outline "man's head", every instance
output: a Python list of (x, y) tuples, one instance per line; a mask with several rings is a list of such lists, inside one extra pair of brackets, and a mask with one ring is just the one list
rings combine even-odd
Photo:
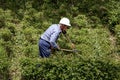
[(71, 26), (70, 21), (69, 19), (64, 17), (64, 18), (61, 19), (59, 23), (62, 31), (65, 31)]

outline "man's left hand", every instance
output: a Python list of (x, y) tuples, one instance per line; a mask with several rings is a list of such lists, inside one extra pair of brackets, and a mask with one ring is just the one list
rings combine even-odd
[(72, 42), (71, 47), (73, 50), (75, 47), (75, 46)]

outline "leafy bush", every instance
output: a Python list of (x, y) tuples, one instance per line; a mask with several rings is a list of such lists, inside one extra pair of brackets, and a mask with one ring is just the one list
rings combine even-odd
[(32, 80), (34, 79), (41, 80), (45, 79), (44, 80), (62, 80), (66, 79), (69, 80), (73, 79), (74, 80), (104, 80), (116, 80), (120, 79), (120, 64), (115, 64), (111, 62), (113, 61), (109, 61), (102, 58), (100, 59), (87, 59), (80, 57), (76, 56), (76, 57), (71, 56), (70, 58), (67, 56), (62, 57), (50, 59), (42, 59), (38, 60), (35, 58), (36, 59), (25, 58), (21, 60), (22, 72), (22, 80)]
[(6, 29), (1, 29), (0, 32), (0, 37), (5, 41), (10, 41), (12, 37), (12, 34), (9, 29), (5, 28)]
[[(108, 7), (108, 22), (110, 26), (109, 26), (109, 28), (111, 32), (114, 32), (115, 31), (115, 25), (117, 25), (120, 24), (120, 18), (119, 17), (120, 17), (120, 7), (119, 6), (120, 6), (120, 3), (119, 2), (117, 2), (117, 0), (116, 1), (113, 0), (113, 1), (111, 1), (107, 4), (107, 7)], [(119, 0), (118, 1), (119, 1)]]
[[(23, 80), (28, 80), (39, 79), (37, 80), (46, 79), (58, 79), (56, 80), (63, 79), (68, 79), (79, 80), (77, 79), (84, 80), (95, 79), (103, 80), (101, 79), (109, 80), (113, 79), (114, 80), (120, 79), (119, 75), (119, 71), (118, 67), (120, 67), (117, 63), (118, 62), (113, 62), (119, 60), (119, 56), (117, 56), (118, 58), (114, 57), (112, 58), (116, 60), (111, 60), (109, 61), (107, 56), (112, 53), (112, 49), (111, 47), (117, 48), (117, 51), (119, 54), (120, 50), (119, 32), (120, 14), (120, 4), (119, 0), (80, 0), (82, 1), (74, 0), (60, 0), (62, 1), (54, 0), (14, 0), (1, 0), (0, 9), (0, 51), (1, 57), (0, 62), (0, 79), (6, 79), (7, 73), (12, 72), (10, 77), (11, 77), (15, 80), (16, 80), (16, 75), (18, 80), (22, 77)], [(75, 53), (77, 54), (67, 52), (59, 51), (60, 52), (54, 52), (56, 53), (51, 55), (50, 59), (38, 59), (38, 43), (37, 45), (40, 35), (53, 23), (59, 23), (60, 18), (65, 16), (70, 19), (72, 26), (72, 28), (68, 30), (68, 36), (69, 36), (76, 47), (74, 48), (80, 50), (80, 53)], [(64, 40), (63, 42), (64, 37), (61, 37), (58, 42), (60, 43), (58, 43), (62, 48), (66, 48), (71, 49), (70, 46), (71, 44), (67, 42), (69, 41)], [(112, 43), (109, 39), (111, 35), (107, 29), (109, 29), (111, 33), (115, 31), (116, 42), (116, 46), (112, 45)], [(8, 72), (8, 66), (9, 66), (8, 62), (12, 64), (10, 68)], [(100, 58), (104, 56), (104, 60), (100, 59)], [(12, 71), (14, 71), (18, 74), (13, 74), (15, 73)], [(13, 60), (16, 62), (12, 63), (12, 61)], [(21, 59), (21, 61), (18, 60)]]
[(5, 80), (10, 78), (9, 73), (9, 60), (6, 53), (4, 48), (0, 45), (0, 78), (1, 80)]
[(75, 17), (74, 20), (77, 25), (81, 28), (82, 27), (88, 27), (89, 25), (88, 24), (87, 17), (84, 15), (79, 15)]
[(106, 29), (102, 28), (90, 29), (85, 28), (81, 28), (81, 30), (77, 29), (79, 30), (77, 30), (73, 28), (74, 29), (69, 30), (68, 33), (68, 34), (72, 34), (70, 33), (73, 32), (71, 33), (75, 35), (69, 35), (73, 43), (75, 43), (76, 47), (76, 49), (79, 49), (81, 51), (82, 55), (86, 56), (87, 58), (92, 57), (104, 56), (110, 53), (111, 51), (111, 47), (109, 39), (109, 34)]
[(9, 57), (13, 55), (11, 55), (12, 51), (12, 41), (11, 43), (12, 38), (12, 34), (8, 28), (3, 28), (5, 29), (0, 29), (0, 39), (1, 37), (0, 41), (1, 40), (0, 44), (5, 47), (3, 48), (6, 50), (7, 54), (8, 57), (9, 55)]
[(120, 53), (120, 25), (117, 25), (115, 29), (116, 36), (116, 40), (117, 48), (118, 48), (117, 52)]

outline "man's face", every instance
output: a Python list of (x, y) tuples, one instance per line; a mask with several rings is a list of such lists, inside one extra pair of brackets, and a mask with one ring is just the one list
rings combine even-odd
[(62, 25), (62, 30), (65, 31), (68, 29), (68, 26), (64, 25)]

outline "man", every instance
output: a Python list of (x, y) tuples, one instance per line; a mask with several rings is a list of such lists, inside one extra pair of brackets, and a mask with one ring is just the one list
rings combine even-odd
[(64, 18), (61, 19), (59, 23), (60, 24), (54, 24), (49, 27), (41, 36), (39, 42), (39, 51), (40, 55), (42, 58), (47, 57), (49, 57), (51, 53), (51, 50), (54, 49), (60, 50), (60, 48), (57, 44), (56, 42), (61, 32), (65, 33), (67, 29), (71, 26), (70, 21), (69, 19), (64, 17)]

